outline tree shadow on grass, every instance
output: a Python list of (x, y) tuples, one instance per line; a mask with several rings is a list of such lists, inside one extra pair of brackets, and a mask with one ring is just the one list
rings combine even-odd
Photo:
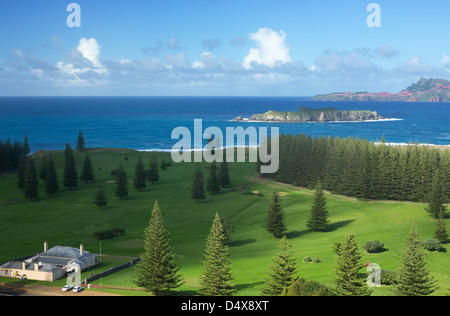
[(353, 218), (352, 220), (348, 220), (332, 223), (330, 224), (326, 230), (323, 231), (325, 232), (331, 232), (343, 227), (355, 221)]
[(311, 230), (305, 230), (303, 231), (297, 231), (289, 232), (283, 235), (287, 237), (285, 238), (291, 239), (298, 238), (302, 236), (312, 232)]
[(228, 243), (228, 246), (233, 247), (237, 247), (252, 243), (256, 242), (256, 239), (245, 239), (241, 240), (238, 240), (232, 241)]
[(237, 283), (236, 288), (238, 291), (247, 289), (248, 288), (252, 288), (254, 287), (263, 285), (265, 283), (264, 281), (260, 281), (260, 282), (249, 283), (245, 284), (238, 284)]

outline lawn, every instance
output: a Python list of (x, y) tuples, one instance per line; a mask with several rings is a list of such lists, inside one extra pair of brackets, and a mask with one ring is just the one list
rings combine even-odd
[[(343, 240), (347, 234), (354, 234), (361, 246), (368, 240), (379, 240), (385, 244), (385, 250), (377, 254), (366, 254), (363, 260), (379, 264), (382, 269), (396, 269), (399, 262), (399, 256), (413, 222), (416, 223), (423, 240), (433, 237), (435, 222), (424, 210), (424, 204), (418, 203), (387, 201), (362, 201), (349, 197), (327, 194), (328, 208), (331, 224), (329, 231), (322, 233), (314, 233), (307, 229), (306, 224), (314, 192), (309, 190), (275, 182), (257, 177), (254, 163), (229, 163), (231, 180), (235, 187), (226, 189), (216, 196), (209, 195), (198, 204), (190, 198), (191, 182), (194, 170), (194, 163), (181, 163), (160, 171), (160, 182), (154, 185), (150, 184), (140, 193), (129, 184), (129, 196), (122, 201), (114, 196), (115, 183), (111, 171), (118, 168), (120, 161), (124, 164), (130, 182), (134, 177), (134, 167), (140, 154), (148, 170), (152, 153), (120, 149), (89, 149), (89, 153), (96, 173), (96, 182), (91, 184), (80, 183), (78, 188), (71, 191), (63, 189), (52, 199), (45, 195), (42, 181), (40, 181), (40, 198), (33, 202), (27, 202), (16, 185), (15, 174), (0, 175), (0, 241), (0, 263), (42, 251), (44, 241), (48, 241), (50, 247), (58, 245), (77, 247), (83, 242), (86, 250), (95, 253), (100, 253), (100, 243), (91, 236), (94, 232), (117, 228), (125, 228), (125, 235), (101, 242), (102, 254), (125, 256), (139, 256), (143, 249), (143, 231), (147, 227), (155, 200), (159, 203), (176, 257), (185, 284), (179, 289), (182, 294), (195, 294), (198, 287), (198, 278), (201, 273), (204, 247), (215, 213), (226, 215), (235, 227), (229, 249), (238, 295), (259, 295), (266, 274), (274, 256), (278, 253), (279, 240), (272, 237), (263, 227), (272, 192), (276, 189), (281, 195), (288, 229), (286, 235), (298, 260), (299, 271), (298, 276), (328, 284), (333, 278), (335, 263), (332, 247), (335, 242)], [(440, 288), (435, 294), (446, 295), (450, 286), (450, 258), (448, 252), (428, 253), (429, 264), (432, 274), (439, 282)], [(101, 279), (103, 285), (131, 287), (132, 267)], [(100, 211), (93, 203), (97, 187), (101, 183), (106, 191), (109, 205)], [(61, 185), (62, 181), (63, 151), (53, 152)], [(241, 193), (238, 186), (246, 182), (251, 190), (262, 194)], [(389, 287), (374, 288), (374, 295), (389, 295)], [(79, 175), (85, 154), (75, 152)], [(304, 256), (319, 257), (320, 263), (302, 263)], [(169, 153), (156, 153), (158, 161), (171, 159)], [(205, 181), (209, 173), (206, 162), (203, 167)]]

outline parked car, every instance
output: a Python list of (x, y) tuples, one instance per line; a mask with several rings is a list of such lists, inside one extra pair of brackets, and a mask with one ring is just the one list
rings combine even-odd
[(66, 292), (71, 290), (72, 288), (73, 290), (73, 286), (69, 285), (65, 285), (62, 289), (63, 292)]
[(83, 291), (83, 287), (79, 286), (75, 286), (77, 287), (74, 287), (72, 291), (76, 293)]

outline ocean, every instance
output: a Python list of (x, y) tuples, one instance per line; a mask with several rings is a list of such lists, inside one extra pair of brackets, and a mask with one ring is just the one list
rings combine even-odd
[[(119, 147), (140, 150), (170, 151), (178, 140), (171, 139), (172, 130), (177, 127), (187, 127), (194, 135), (194, 119), (203, 119), (203, 129), (209, 127), (219, 127), (225, 135), (225, 127), (269, 127), (279, 127), (280, 134), (309, 134), (313, 136), (356, 137), (373, 141), (380, 140), (384, 135), (386, 142), (402, 144), (410, 142), (426, 143), (438, 145), (450, 145), (450, 103), (363, 102), (320, 102), (308, 101), (308, 97), (0, 97), (0, 138), (3, 142), (8, 138), (23, 141), (25, 133), (27, 133), (32, 153), (39, 150), (63, 150), (68, 142), (75, 148), (79, 129), (83, 132), (87, 147)], [(270, 110), (295, 111), (301, 106), (312, 108), (334, 107), (339, 110), (368, 110), (375, 111), (389, 119), (380, 121), (312, 123), (278, 123), (232, 122), (238, 115), (247, 118), (256, 113), (263, 113)]]

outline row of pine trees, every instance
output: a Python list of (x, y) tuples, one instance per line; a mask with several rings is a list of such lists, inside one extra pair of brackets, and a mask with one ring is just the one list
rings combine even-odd
[(280, 135), (280, 161), (279, 170), (274, 174), (264, 175), (273, 178), (278, 181), (304, 187), (314, 187), (320, 178), (325, 189), (338, 194), (370, 199), (427, 202), (433, 185), (438, 185), (442, 188), (445, 200), (450, 203), (450, 151), (443, 150), (430, 146), (423, 146), (416, 144), (411, 144), (407, 146), (391, 146), (386, 144), (383, 137), (379, 143), (371, 142), (357, 138), (343, 138), (323, 137), (313, 138), (309, 135)]
[(21, 159), (26, 159), (30, 153), (30, 149), (27, 135), (25, 134), (24, 142), (23, 143), (16, 140), (12, 143), (9, 138), (4, 142), (0, 139), (0, 174), (7, 172), (13, 171), (17, 170)]

